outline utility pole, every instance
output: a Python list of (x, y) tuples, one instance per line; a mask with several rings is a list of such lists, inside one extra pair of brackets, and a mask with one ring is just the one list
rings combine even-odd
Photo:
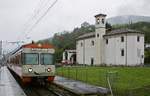
[(2, 56), (2, 39), (0, 42), (0, 59)]
[(2, 58), (2, 39), (0, 42), (0, 66), (1, 68)]

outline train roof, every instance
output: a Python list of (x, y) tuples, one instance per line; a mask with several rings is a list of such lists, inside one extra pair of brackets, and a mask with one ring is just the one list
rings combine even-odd
[(54, 48), (54, 46), (50, 44), (45, 44), (37, 43), (39, 44), (33, 43), (29, 43), (31, 44), (26, 44), (21, 46), (21, 48), (39, 48), (43, 49)]
[(18, 51), (23, 48), (33, 48), (46, 49), (54, 49), (55, 47), (51, 44), (49, 44), (45, 43), (47, 44), (35, 43), (28, 43), (30, 44), (25, 44), (21, 46), (20, 47), (15, 49), (15, 50), (10, 53), (10, 54), (14, 54)]

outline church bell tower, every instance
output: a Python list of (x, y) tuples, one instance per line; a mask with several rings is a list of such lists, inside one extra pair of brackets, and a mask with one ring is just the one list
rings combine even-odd
[(95, 61), (96, 65), (100, 65), (106, 63), (104, 62), (105, 50), (104, 51), (105, 44), (103, 36), (106, 34), (106, 15), (104, 14), (97, 14), (99, 15), (95, 15), (95, 29), (96, 33), (95, 31), (96, 46), (96, 63)]

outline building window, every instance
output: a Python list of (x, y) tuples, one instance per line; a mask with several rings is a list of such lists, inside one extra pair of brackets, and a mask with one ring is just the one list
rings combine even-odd
[(92, 46), (94, 46), (94, 41), (91, 41)]
[(99, 34), (97, 34), (97, 37), (99, 37)]
[(106, 39), (106, 44), (108, 44), (108, 39)]
[(124, 37), (122, 36), (121, 38), (121, 42), (124, 42)]
[(122, 49), (121, 52), (121, 56), (124, 56), (124, 49)]
[(99, 17), (97, 20), (97, 24), (101, 23), (100, 22)]
[(102, 24), (104, 24), (105, 23), (103, 18), (102, 20)]
[(91, 58), (91, 66), (95, 65), (94, 64), (94, 58)]
[(82, 48), (83, 44), (81, 41), (81, 46)]
[(138, 35), (137, 37), (137, 42), (141, 41), (140, 40), (140, 37)]

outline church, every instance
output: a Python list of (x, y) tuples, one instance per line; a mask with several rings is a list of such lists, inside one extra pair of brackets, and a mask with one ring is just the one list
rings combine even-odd
[(97, 14), (99, 15), (95, 15), (95, 32), (87, 33), (80, 36), (76, 39), (76, 61), (79, 64), (94, 65), (99, 66), (104, 65), (109, 66), (113, 65), (118, 66), (118, 65), (129, 66), (139, 66), (144, 64), (144, 33), (136, 30), (128, 29), (119, 29), (110, 31), (106, 31), (106, 15), (104, 14)]

